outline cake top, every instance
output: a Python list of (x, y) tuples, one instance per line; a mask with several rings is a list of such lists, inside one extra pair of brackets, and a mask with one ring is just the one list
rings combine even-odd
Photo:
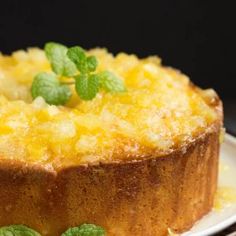
[(18, 51), (9, 56), (0, 55), (0, 159), (18, 159), (26, 162), (43, 164), (55, 168), (60, 168), (61, 166), (92, 163), (139, 159), (153, 155), (160, 156), (169, 152), (195, 137), (213, 123), (217, 118), (216, 112), (210, 103), (214, 100), (216, 96), (213, 90), (204, 90), (197, 89), (190, 82), (187, 76), (174, 69), (162, 66), (159, 57), (151, 57), (140, 59), (134, 55), (130, 55), (123, 53), (114, 56), (103, 49), (94, 49), (86, 52), (87, 55), (94, 55), (98, 61), (97, 72), (109, 70), (123, 81), (127, 91), (115, 94), (100, 90), (92, 100), (82, 100), (75, 92), (74, 85), (70, 85), (72, 96), (66, 104), (57, 106), (47, 104), (41, 96), (33, 100), (31, 94), (32, 81), (38, 72), (50, 72), (51, 68), (43, 50), (35, 48), (31, 48), (26, 51)]

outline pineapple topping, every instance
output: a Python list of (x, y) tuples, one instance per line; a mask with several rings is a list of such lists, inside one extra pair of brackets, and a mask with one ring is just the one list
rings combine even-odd
[(55, 168), (66, 165), (82, 164), (143, 158), (151, 154), (161, 155), (172, 151), (175, 147), (179, 146), (196, 136), (217, 119), (216, 111), (208, 104), (209, 96), (214, 99), (215, 93), (211, 90), (205, 91), (195, 89), (189, 82), (189, 78), (185, 75), (174, 69), (162, 66), (159, 57), (150, 57), (141, 60), (135, 56), (122, 53), (114, 56), (103, 49), (95, 49), (85, 52), (89, 56), (96, 56), (98, 63), (97, 72), (108, 70), (118, 76), (125, 84), (127, 89), (125, 93), (114, 94), (101, 91), (92, 100), (86, 101), (77, 96), (74, 88), (71, 84), (72, 97), (64, 106), (48, 105), (41, 96), (33, 100), (30, 92), (33, 79), (38, 72), (51, 72), (51, 68), (43, 50), (35, 48), (31, 48), (26, 51), (18, 51), (9, 56), (0, 55), (0, 159), (17, 159), (28, 162), (51, 165)]

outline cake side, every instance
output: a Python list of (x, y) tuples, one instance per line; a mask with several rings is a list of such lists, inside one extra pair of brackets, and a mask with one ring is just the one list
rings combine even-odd
[(39, 231), (44, 235), (59, 236), (66, 228), (84, 223), (95, 223), (105, 228), (110, 236), (144, 235), (150, 236), (157, 235), (166, 235), (168, 228), (180, 232), (187, 230), (199, 219), (212, 208), (217, 183), (218, 163), (219, 137), (221, 122), (215, 124), (208, 131), (186, 146), (168, 155), (160, 157), (150, 156), (150, 159), (136, 161), (94, 165), (84, 165), (66, 168), (56, 172), (48, 170), (43, 167), (33, 167), (11, 161), (0, 161), (0, 185), (1, 189), (0, 196), (0, 225), (19, 224), (25, 224)]

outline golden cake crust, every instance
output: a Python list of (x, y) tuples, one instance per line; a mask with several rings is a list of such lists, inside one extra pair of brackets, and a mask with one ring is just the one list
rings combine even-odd
[(218, 119), (200, 135), (183, 146), (166, 155), (160, 156), (151, 155), (143, 160), (121, 161), (91, 165), (80, 165), (52, 170), (44, 166), (28, 164), (22, 162), (4, 159), (0, 161), (0, 226), (12, 224), (24, 224), (37, 230), (44, 236), (58, 236), (69, 227), (79, 225), (83, 223), (92, 223), (100, 225), (105, 228), (109, 236), (125, 236), (132, 235), (159, 236), (166, 235), (168, 228), (177, 232), (182, 232), (190, 228), (199, 219), (211, 210), (217, 183), (219, 148), (219, 137), (222, 124), (222, 105), (218, 99), (214, 106), (218, 113)]

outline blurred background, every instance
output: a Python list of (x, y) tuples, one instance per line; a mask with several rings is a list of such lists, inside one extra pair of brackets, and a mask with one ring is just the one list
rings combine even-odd
[(15, 50), (32, 46), (43, 46), (46, 41), (55, 41), (63, 43), (69, 46), (78, 44), (86, 48), (99, 46), (106, 47), (115, 54), (120, 51), (125, 51), (129, 53), (134, 53), (141, 57), (152, 55), (159, 55), (163, 60), (163, 64), (178, 68), (186, 74), (198, 85), (204, 88), (213, 87), (223, 99), (225, 107), (225, 122), (228, 132), (236, 134), (236, 35), (236, 16), (233, 1), (213, 1), (185, 0), (127, 1), (98, 1), (74, 0), (60, 1), (56, 0), (44, 1), (8, 0), (0, 3), (1, 12), (0, 17), (0, 52), (7, 54)]

